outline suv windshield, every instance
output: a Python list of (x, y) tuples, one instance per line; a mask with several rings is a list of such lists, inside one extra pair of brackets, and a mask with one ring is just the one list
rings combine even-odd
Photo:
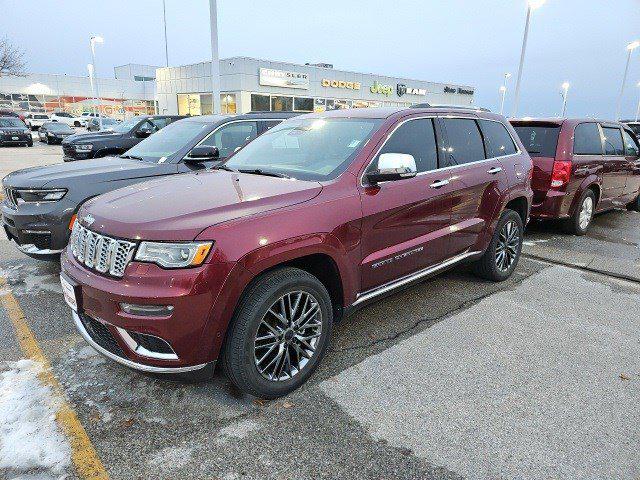
[(155, 133), (139, 143), (126, 152), (124, 156), (138, 157), (146, 161), (158, 163), (162, 158), (162, 161), (186, 145), (203, 131), (209, 127), (209, 124), (193, 121), (180, 121), (171, 124)]
[(559, 134), (560, 130), (560, 126), (555, 124), (527, 123), (514, 123), (513, 126), (528, 153), (532, 157), (555, 157)]
[(326, 119), (312, 118), (291, 120), (281, 123), (248, 144), (225, 162), (226, 167), (241, 170), (253, 170), (284, 175), (305, 180), (328, 180), (336, 177), (345, 170), (382, 121), (377, 119), (344, 119), (332, 118)]
[(126, 133), (130, 131), (136, 124), (143, 119), (140, 117), (132, 117), (122, 122), (118, 125), (111, 129), (113, 132), (120, 133)]
[(18, 119), (16, 118), (0, 118), (0, 128), (4, 127), (5, 128), (10, 128), (17, 127), (21, 128), (25, 127), (24, 123)]

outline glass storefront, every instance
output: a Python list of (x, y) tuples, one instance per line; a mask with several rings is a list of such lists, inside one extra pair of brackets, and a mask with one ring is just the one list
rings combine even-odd
[[(212, 98), (212, 94), (208, 93), (195, 93), (191, 94), (178, 94), (178, 115), (189, 115), (193, 116), (200, 115), (209, 115), (213, 113)], [(220, 95), (221, 111), (222, 114), (237, 114), (236, 94), (231, 94), (225, 93)]]
[(251, 111), (281, 111), (320, 112), (330, 110), (352, 108), (370, 108), (386, 106), (410, 106), (412, 103), (402, 102), (389, 102), (362, 100), (334, 99), (290, 96), (284, 95), (274, 95), (251, 93)]

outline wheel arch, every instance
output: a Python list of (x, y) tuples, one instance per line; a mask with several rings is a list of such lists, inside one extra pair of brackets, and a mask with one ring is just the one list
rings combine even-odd
[(599, 204), (601, 200), (602, 194), (602, 187), (598, 181), (594, 178), (588, 178), (579, 186), (574, 195), (571, 205), (569, 213), (570, 217), (574, 215), (580, 199), (586, 190), (591, 190), (594, 192), (596, 199), (594, 208), (596, 209)]

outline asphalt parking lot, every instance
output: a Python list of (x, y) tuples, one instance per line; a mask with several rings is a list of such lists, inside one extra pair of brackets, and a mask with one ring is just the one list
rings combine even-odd
[[(7, 466), (2, 455), (17, 454), (0, 448), (0, 478), (227, 479), (255, 478), (428, 479), (475, 479), (608, 478), (637, 480), (640, 476), (640, 315), (640, 213), (617, 211), (597, 216), (587, 237), (569, 237), (548, 223), (529, 227), (522, 260), (514, 276), (502, 285), (479, 281), (463, 266), (366, 307), (334, 328), (331, 349), (312, 381), (284, 399), (264, 403), (235, 392), (219, 371), (211, 381), (195, 384), (176, 378), (147, 375), (129, 370), (100, 357), (76, 334), (59, 285), (57, 263), (42, 263), (20, 254), (6, 239), (0, 239), (0, 352), (1, 370), (0, 414), (14, 422), (0, 427), (19, 437), (19, 412), (8, 412), (11, 402), (34, 402), (30, 415), (45, 418), (31, 430), (31, 444), (19, 453), (23, 466)], [(61, 161), (60, 147), (40, 145), (32, 148), (0, 148), (0, 162), (4, 174), (16, 168)], [(46, 370), (23, 360), (36, 359)]]

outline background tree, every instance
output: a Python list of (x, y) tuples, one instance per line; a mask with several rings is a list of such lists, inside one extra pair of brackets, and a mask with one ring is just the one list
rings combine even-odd
[(26, 75), (24, 71), (25, 63), (23, 59), (24, 55), (24, 52), (10, 43), (5, 37), (0, 40), (0, 77), (7, 76), (24, 76)]

